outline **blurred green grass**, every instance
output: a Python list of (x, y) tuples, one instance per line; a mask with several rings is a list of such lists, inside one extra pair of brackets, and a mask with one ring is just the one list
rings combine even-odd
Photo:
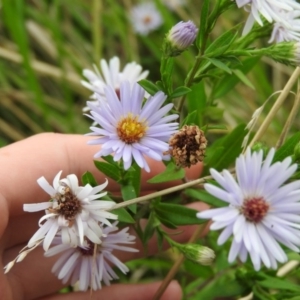
[[(187, 1), (187, 5), (174, 11), (167, 9), (160, 0), (155, 1), (164, 19), (164, 23), (162, 27), (146, 36), (139, 36), (134, 33), (129, 20), (129, 11), (138, 1), (124, 0), (120, 1), (106, 0), (85, 1), (81, 0), (42, 1), (4, 0), (0, 12), (0, 146), (16, 141), (40, 132), (49, 131), (68, 133), (88, 133), (90, 122), (82, 113), (82, 109), (91, 93), (80, 85), (82, 71), (85, 67), (91, 69), (93, 63), (98, 64), (100, 58), (109, 59), (115, 55), (119, 56), (123, 66), (128, 62), (134, 60), (150, 71), (149, 79), (156, 82), (159, 78), (159, 61), (162, 42), (165, 35), (172, 25), (181, 20), (192, 19), (198, 26), (202, 0)], [(240, 123), (249, 120), (253, 112), (275, 91), (282, 89), (293, 70), (288, 67), (265, 60), (255, 66), (247, 76), (255, 87), (255, 91), (241, 83), (217, 101), (224, 112), (222, 123), (230, 130)], [(212, 35), (213, 39), (245, 18), (245, 11), (236, 9), (225, 13), (218, 21)], [(176, 59), (174, 78), (174, 84), (179, 85), (183, 83), (185, 75), (192, 64), (196, 51), (192, 49)], [(292, 106), (292, 95), (270, 128), (267, 143), (272, 144), (278, 136), (282, 125)], [(208, 94), (213, 85), (208, 80), (204, 83)], [(299, 130), (299, 121), (293, 130)], [(216, 134), (223, 134), (222, 130)]]

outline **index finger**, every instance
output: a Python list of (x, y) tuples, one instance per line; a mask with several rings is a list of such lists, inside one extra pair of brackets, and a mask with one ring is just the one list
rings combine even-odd
[[(15, 216), (23, 213), (23, 203), (43, 202), (48, 200), (48, 195), (37, 185), (36, 180), (43, 175), (50, 183), (59, 170), (63, 170), (63, 176), (73, 173), (80, 177), (84, 172), (89, 171), (93, 173), (100, 184), (105, 180), (106, 176), (97, 170), (94, 164), (93, 159), (94, 154), (99, 150), (99, 145), (93, 146), (86, 143), (92, 138), (80, 135), (73, 135), (50, 133), (42, 133), (0, 149), (0, 190), (2, 194), (7, 201), (10, 216)], [(179, 183), (179, 181), (161, 184), (148, 184), (147, 180), (157, 174), (162, 172), (165, 168), (162, 162), (159, 162), (149, 159), (150, 173), (142, 171), (142, 190), (154, 190), (163, 189)], [(198, 178), (201, 171), (201, 163), (198, 166), (187, 169), (186, 176), (190, 179)], [(108, 191), (116, 191), (120, 190), (118, 183), (109, 179)]]

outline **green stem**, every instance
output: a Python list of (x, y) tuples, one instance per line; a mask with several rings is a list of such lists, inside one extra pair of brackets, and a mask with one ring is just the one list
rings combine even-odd
[[(197, 72), (202, 60), (202, 56), (200, 50), (197, 56), (195, 63), (193, 67), (189, 73), (185, 81), (184, 87), (190, 87), (192, 84), (195, 76)], [(183, 95), (179, 101), (179, 103), (177, 109), (178, 112), (182, 112), (181, 111), (183, 107), (184, 102), (186, 98), (186, 95)]]
[(148, 201), (161, 196), (165, 195), (182, 190), (189, 187), (196, 186), (194, 185), (205, 183), (207, 180), (212, 178), (211, 176), (207, 176), (202, 178), (191, 181), (188, 182), (177, 186), (165, 189), (161, 191), (156, 192), (130, 200), (128, 200), (125, 202), (119, 203), (114, 206), (110, 209), (107, 211), (109, 211), (120, 208), (129, 206), (130, 205), (143, 202)]

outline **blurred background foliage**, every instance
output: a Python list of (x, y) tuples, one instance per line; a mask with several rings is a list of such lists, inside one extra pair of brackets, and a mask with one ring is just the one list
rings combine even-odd
[[(74, 0), (29, 0), (3, 0), (0, 10), (0, 146), (16, 141), (37, 133), (48, 131), (67, 133), (88, 133), (90, 122), (81, 112), (91, 93), (80, 84), (83, 68), (91, 69), (94, 63), (98, 64), (101, 57), (108, 60), (114, 56), (119, 56), (123, 67), (127, 62), (136, 61), (150, 71), (149, 79), (155, 82), (159, 79), (159, 62), (163, 38), (170, 28), (179, 21), (192, 19), (198, 27), (202, 0), (188, 0), (185, 5), (171, 11), (159, 0), (154, 1), (163, 17), (164, 23), (159, 29), (144, 36), (135, 34), (131, 26), (129, 14), (131, 7), (140, 2), (129, 0), (96, 0), (92, 1)], [(292, 72), (290, 68), (267, 59), (258, 64), (253, 63), (247, 76), (251, 84), (238, 83), (233, 90), (222, 92), (217, 100), (217, 108), (210, 113), (220, 123), (225, 124), (224, 129), (215, 130), (216, 134), (221, 135), (235, 127), (238, 123), (250, 120), (251, 114), (275, 91), (281, 90)], [(221, 16), (212, 34), (211, 40), (245, 19), (245, 11), (234, 8)], [(194, 60), (195, 52), (193, 48), (177, 58), (174, 76), (174, 85), (181, 85)], [(277, 121), (272, 123), (267, 143), (275, 141), (290, 108), (293, 96), (286, 103), (285, 108), (280, 111)], [(205, 90), (211, 92), (211, 79), (205, 81)], [(296, 124), (294, 129), (299, 130), (299, 124)], [(268, 41), (259, 41), (261, 45)]]

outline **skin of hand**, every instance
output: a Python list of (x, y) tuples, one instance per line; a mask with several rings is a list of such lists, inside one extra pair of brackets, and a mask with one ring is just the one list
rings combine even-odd
[[(93, 146), (87, 145), (88, 137), (77, 135), (70, 135), (50, 133), (42, 133), (12, 144), (0, 149), (0, 253), (1, 257), (0, 266), (2, 270), (7, 263), (15, 258), (38, 228), (38, 221), (44, 212), (28, 213), (23, 211), (23, 204), (49, 201), (49, 196), (37, 185), (36, 180), (43, 175), (51, 183), (58, 170), (63, 170), (62, 177), (73, 173), (80, 177), (84, 172), (89, 171), (93, 173), (99, 184), (104, 182), (105, 176), (96, 169), (93, 162), (93, 155), (99, 150), (99, 146)], [(40, 246), (34, 250), (21, 262), (15, 264), (8, 274), (0, 273), (0, 300), (43, 299), (52, 300), (83, 299), (90, 299), (90, 291), (65, 294), (56, 294), (63, 286), (62, 282), (50, 271), (58, 256), (43, 258), (43, 250)], [(92, 293), (92, 299), (139, 299), (142, 293), (143, 300), (152, 299), (161, 282), (152, 282), (145, 284), (114, 284)], [(142, 192), (147, 193), (156, 191), (181, 183), (178, 181), (162, 184), (148, 184), (147, 180), (164, 170), (164, 164), (160, 162), (149, 160), (151, 173), (142, 172)], [(176, 281), (172, 281), (161, 299), (168, 299), (177, 300), (181, 299), (182, 293), (179, 285)], [(139, 249), (138, 253), (121, 252), (117, 254), (118, 258), (124, 262), (135, 258), (143, 257), (143, 250), (142, 243), (137, 239), (135, 247)], [(180, 227), (181, 234), (173, 236), (178, 242), (187, 242), (190, 237), (197, 227), (197, 225)], [(199, 178), (203, 166), (199, 164), (186, 170), (186, 176), (189, 180)], [(106, 190), (113, 192), (119, 191), (119, 185), (110, 179)], [(157, 241), (153, 238), (149, 244), (149, 255), (157, 252)], [(189, 206), (198, 210), (203, 210), (208, 207), (202, 203), (194, 203)]]

